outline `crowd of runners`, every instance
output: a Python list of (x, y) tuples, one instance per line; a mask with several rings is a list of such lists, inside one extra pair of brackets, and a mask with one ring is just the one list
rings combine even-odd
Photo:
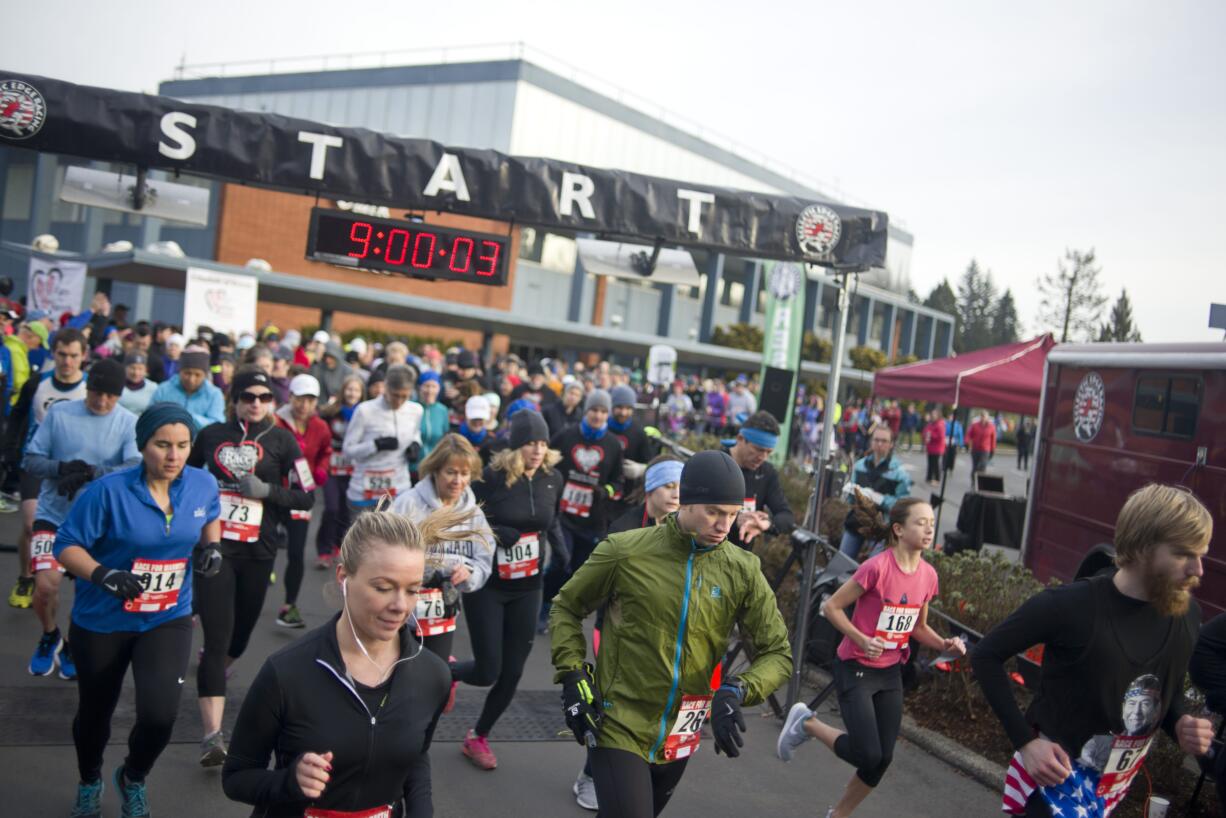
[[(233, 338), (200, 326), (188, 338), (175, 326), (132, 324), (101, 295), (80, 315), (3, 314), (4, 434), (9, 489), (19, 498), (23, 527), (10, 606), (32, 608), (30, 674), (77, 680), (80, 701), (71, 722), (80, 778), (71, 817), (100, 817), (103, 787), (117, 790), (125, 818), (152, 814), (144, 784), (170, 739), (184, 689), (194, 685), (202, 722), (199, 764), (220, 769), (223, 794), (265, 816), (431, 816), (430, 744), (437, 722), (461, 696), (484, 697), (460, 749), (477, 770), (498, 768), (498, 721), (513, 701), (535, 638), (549, 638), (563, 720), (581, 746), (574, 778), (542, 784), (570, 787), (579, 805), (609, 818), (654, 816), (662, 812), (707, 733), (718, 755), (771, 751), (745, 747), (743, 709), (765, 701), (792, 673), (788, 632), (754, 548), (798, 524), (768, 457), (781, 446), (779, 423), (757, 407), (751, 380), (675, 384), (654, 392), (618, 366), (480, 357), (471, 350), (375, 343), (270, 326)], [(1213, 529), (1209, 511), (1184, 489), (1153, 484), (1133, 493), (1118, 515), (1116, 572), (1041, 592), (978, 643), (970, 656), (977, 679), (1017, 751), (1003, 789), (1003, 809), (1014, 814), (1107, 816), (1126, 792), (1161, 726), (1192, 756), (1214, 756), (1212, 723), (1182, 709), (1182, 682), (1190, 664), (1213, 701), (1226, 701), (1226, 651), (1211, 625), (1198, 645), (1199, 610), (1191, 599)], [(930, 627), (927, 606), (939, 592), (936, 573), (922, 555), (934, 543), (934, 509), (910, 494), (913, 481), (894, 453), (907, 409), (888, 403), (840, 408), (843, 443), (856, 452), (842, 552), (863, 562), (822, 611), (844, 636), (833, 671), (843, 727), (826, 724), (800, 703), (790, 710), (774, 750), (784, 762), (815, 738), (856, 771), (827, 816), (849, 816), (888, 772), (902, 717), (902, 669), (915, 643), (952, 658), (968, 648)], [(274, 626), (310, 631), (262, 664), (244, 700), (226, 699), (230, 665), (245, 654), (269, 592), (282, 595)], [(695, 424), (726, 439), (682, 462), (634, 409), (657, 399), (665, 434)], [(308, 622), (296, 605), (309, 564), (334, 578), (339, 611), (326, 621)], [(1009, 687), (1008, 660), (1039, 643), (1046, 647), (1039, 690), (1024, 714)], [(130, 668), (137, 716), (124, 758), (103, 776), (112, 716)], [(471, 640), (471, 661), (456, 661), (453, 642), (461, 617)], [(994, 419), (982, 417), (973, 452), (995, 447)], [(724, 661), (734, 633), (753, 658), (733, 668)], [(64, 575), (76, 581), (71, 613), (56, 610)], [(930, 455), (934, 437), (955, 419), (934, 415), (922, 432)], [(801, 429), (823, 410), (819, 401), (798, 401)], [(240, 708), (232, 735), (222, 731), (226, 705)], [(200, 626), (204, 646), (192, 656), (193, 619)], [(596, 615), (590, 646), (584, 621)]]

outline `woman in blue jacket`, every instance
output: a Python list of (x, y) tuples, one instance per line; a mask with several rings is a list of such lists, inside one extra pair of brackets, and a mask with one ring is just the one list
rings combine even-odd
[(204, 470), (185, 466), (196, 429), (191, 414), (178, 405), (164, 403), (151, 405), (136, 423), (135, 432), (143, 463), (94, 480), (77, 500), (58, 532), (54, 548), (55, 557), (77, 581), (70, 636), (78, 668), (79, 705), (73, 724), (80, 779), (73, 817), (101, 816), (103, 753), (110, 734), (110, 723), (129, 665), (134, 675), (137, 719), (128, 740), (128, 755), (112, 776), (127, 816), (148, 815), (145, 778), (170, 740), (191, 650), (192, 573), (215, 574), (220, 566), (217, 482)]

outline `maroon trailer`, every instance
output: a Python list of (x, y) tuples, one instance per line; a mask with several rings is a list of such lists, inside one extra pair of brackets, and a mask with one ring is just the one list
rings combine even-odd
[(1093, 574), (1112, 564), (1115, 517), (1129, 493), (1150, 482), (1186, 485), (1208, 506), (1216, 526), (1198, 596), (1208, 618), (1226, 608), (1226, 343), (1199, 344), (1097, 344), (1057, 346), (1048, 353), (1022, 555), (1024, 563), (1043, 581), (1054, 578), (1064, 581)]

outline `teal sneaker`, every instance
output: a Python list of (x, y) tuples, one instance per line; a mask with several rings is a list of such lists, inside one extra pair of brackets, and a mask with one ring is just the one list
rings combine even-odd
[(123, 774), (123, 766), (119, 766), (114, 773), (114, 783), (121, 800), (121, 818), (150, 818), (151, 814), (148, 806), (145, 783), (128, 781)]
[(78, 784), (77, 800), (68, 818), (101, 818), (101, 800), (104, 787), (103, 783), (101, 779), (91, 783), (82, 782)]

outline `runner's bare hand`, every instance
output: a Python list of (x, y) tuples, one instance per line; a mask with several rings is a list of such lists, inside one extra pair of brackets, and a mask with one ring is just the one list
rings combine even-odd
[(451, 575), (451, 583), (456, 586), (459, 586), (470, 578), (472, 571), (466, 566), (461, 564), (456, 566)]
[(1071, 762), (1066, 752), (1057, 744), (1042, 738), (1037, 738), (1026, 744), (1021, 750), (1023, 765), (1026, 771), (1040, 786), (1056, 786), (1063, 782), (1071, 773)]
[(873, 637), (871, 638), (865, 637), (862, 647), (867, 657), (871, 659), (875, 659), (880, 657), (886, 648), (886, 643), (879, 637)]
[(965, 644), (961, 637), (953, 637), (955, 638), (944, 639), (942, 647), (942, 653), (953, 653), (959, 656), (965, 656), (967, 651)]
[(1211, 721), (1189, 715), (1183, 715), (1176, 723), (1175, 731), (1179, 746), (1183, 752), (1196, 756), (1204, 755), (1209, 750), (1213, 737), (1213, 726)]
[(306, 753), (296, 762), (295, 773), (297, 782), (305, 797), (314, 800), (321, 796), (330, 778), (331, 764), (333, 753), (330, 751), (324, 754)]

